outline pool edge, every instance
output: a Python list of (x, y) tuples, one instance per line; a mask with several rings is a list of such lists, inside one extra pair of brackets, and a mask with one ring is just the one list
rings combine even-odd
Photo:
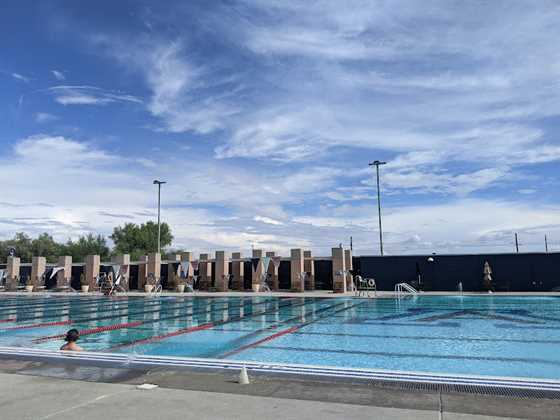
[(523, 378), (454, 374), (442, 374), (436, 373), (359, 368), (350, 368), (294, 364), (287, 364), (231, 360), (123, 354), (119, 353), (91, 352), (66, 352), (19, 347), (0, 346), (0, 357), (60, 363), (68, 362), (77, 363), (100, 364), (106, 366), (122, 368), (172, 368), (199, 369), (219, 371), (239, 371), (243, 366), (250, 372), (261, 374), (295, 376), (303, 378), (310, 377), (367, 382), (422, 384), (429, 384), (439, 386), (456, 386), (459, 391), (461, 387), (496, 389), (513, 392), (531, 391), (546, 392), (553, 398), (560, 398), (560, 380), (533, 378)]

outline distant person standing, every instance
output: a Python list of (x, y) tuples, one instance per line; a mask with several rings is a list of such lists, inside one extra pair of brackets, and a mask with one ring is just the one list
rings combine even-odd
[(79, 331), (75, 329), (72, 329), (67, 332), (65, 339), (66, 343), (60, 349), (60, 350), (65, 351), (84, 351), (81, 347), (76, 344), (80, 336)]

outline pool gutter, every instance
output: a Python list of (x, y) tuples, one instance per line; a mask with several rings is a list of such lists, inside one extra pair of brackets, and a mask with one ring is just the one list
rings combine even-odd
[(58, 363), (75, 363), (133, 369), (160, 368), (177, 368), (222, 371), (237, 371), (244, 367), (251, 372), (267, 375), (285, 375), (303, 377), (316, 377), (365, 382), (376, 382), (443, 385), (450, 386), (498, 389), (513, 391), (530, 391), (547, 392), (551, 398), (560, 398), (560, 381), (547, 379), (442, 374), (419, 372), (394, 371), (375, 369), (349, 368), (292, 364), (264, 363), (260, 362), (196, 358), (188, 358), (131, 354), (92, 352), (66, 352), (38, 349), (15, 347), (0, 347), (0, 357), (5, 358), (20, 359)]

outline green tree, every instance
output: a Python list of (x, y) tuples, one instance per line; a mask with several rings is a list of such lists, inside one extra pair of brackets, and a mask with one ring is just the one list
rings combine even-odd
[[(140, 257), (148, 253), (157, 251), (157, 245), (158, 227), (156, 223), (150, 221), (144, 224), (139, 225), (131, 223), (127, 223), (122, 227), (115, 227), (113, 233), (110, 237), (115, 244), (114, 253), (119, 254), (130, 254), (132, 259), (136, 260)], [(170, 227), (167, 223), (161, 223), (161, 245), (162, 249), (171, 244), (173, 238)]]
[(15, 234), (14, 239), (9, 239), (1, 242), (2, 256), (2, 261), (6, 261), (6, 257), (10, 249), (15, 249), (15, 255), (21, 258), (21, 262), (30, 262), (33, 255), (32, 244), (32, 239), (24, 233), (20, 232)]
[(56, 262), (59, 255), (63, 254), (64, 250), (64, 246), (61, 244), (56, 242), (53, 237), (46, 233), (43, 233), (36, 238), (31, 241), (31, 246), (32, 256), (41, 256), (46, 257), (48, 262)]
[(62, 248), (61, 255), (68, 255), (72, 256), (74, 262), (83, 262), (87, 255), (100, 255), (101, 259), (107, 259), (110, 254), (110, 250), (107, 245), (105, 237), (101, 235), (96, 236), (91, 233), (85, 236), (82, 236), (75, 241), (69, 240), (67, 242)]

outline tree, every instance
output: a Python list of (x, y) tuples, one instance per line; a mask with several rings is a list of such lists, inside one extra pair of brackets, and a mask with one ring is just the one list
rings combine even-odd
[[(131, 223), (127, 223), (122, 227), (115, 227), (113, 233), (110, 237), (115, 244), (114, 253), (119, 254), (130, 254), (132, 259), (136, 260), (150, 252), (157, 252), (158, 225), (152, 221), (139, 225)], [(171, 244), (173, 237), (168, 223), (161, 223), (161, 245), (162, 249)]]
[(101, 235), (96, 236), (90, 233), (86, 236), (82, 236), (76, 241), (68, 240), (64, 246), (61, 255), (68, 255), (72, 256), (74, 262), (83, 262), (87, 255), (100, 255), (102, 260), (108, 258), (110, 254), (110, 250), (107, 245), (105, 237)]
[(2, 254), (2, 260), (5, 261), (10, 249), (15, 249), (15, 255), (21, 258), (22, 262), (30, 262), (33, 255), (32, 246), (32, 239), (24, 233), (19, 232), (15, 234), (14, 239), (10, 239), (1, 242)]
[(41, 256), (46, 257), (48, 262), (57, 262), (58, 256), (64, 253), (64, 246), (56, 242), (53, 237), (46, 233), (43, 233), (36, 238), (31, 241), (31, 248), (32, 256)]

